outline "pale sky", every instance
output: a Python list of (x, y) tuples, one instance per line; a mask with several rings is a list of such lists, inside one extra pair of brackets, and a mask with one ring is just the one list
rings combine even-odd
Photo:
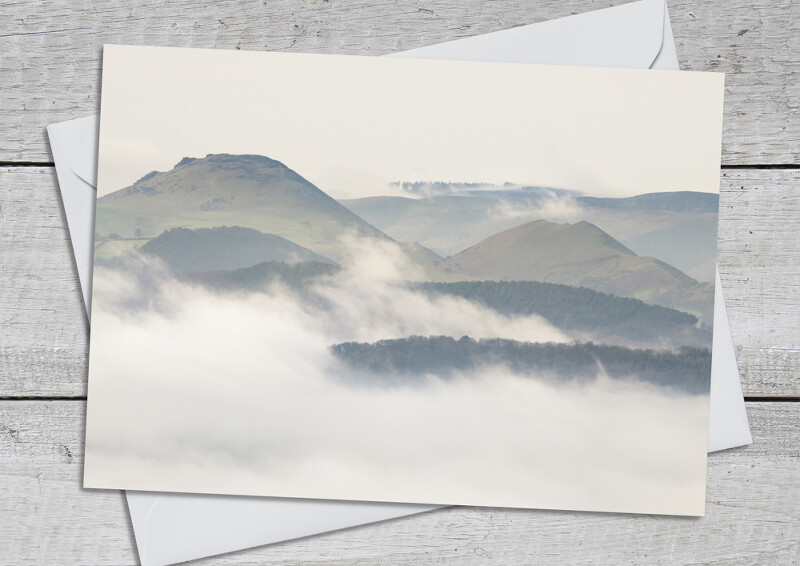
[(387, 193), (391, 181), (507, 182), (571, 189), (598, 196), (623, 196), (671, 190), (718, 192), (722, 118), (723, 74), (387, 58), (106, 45), (104, 49), (98, 187), (100, 196), (127, 186), (151, 170), (167, 171), (185, 156), (202, 157), (210, 153), (258, 154), (279, 160), (337, 199)]

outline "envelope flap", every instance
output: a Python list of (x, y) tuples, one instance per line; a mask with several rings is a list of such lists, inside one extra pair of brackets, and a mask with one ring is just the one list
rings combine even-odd
[(161, 566), (340, 529), (429, 511), (441, 506), (386, 503), (208, 495), (184, 493), (158, 493), (127, 491), (127, 498), (141, 564), (145, 566)]
[(97, 167), (97, 142), (99, 127), (99, 116), (90, 116), (79, 119), (52, 125), (53, 133), (59, 144), (59, 149), (72, 172), (92, 187), (96, 187)]
[(664, 37), (666, 6), (664, 0), (642, 0), (633, 3), (558, 19), (392, 54), (396, 57), (421, 57), (460, 60), (499, 61), (522, 63), (640, 68), (649, 68), (660, 53)]

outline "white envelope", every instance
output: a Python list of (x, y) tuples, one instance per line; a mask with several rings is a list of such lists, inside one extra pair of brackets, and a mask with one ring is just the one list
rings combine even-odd
[[(135, 492), (126, 492), (140, 559), (144, 566), (164, 565), (427, 511), (437, 506), (397, 504)], [(664, 0), (644, 0), (626, 5), (403, 52), (391, 56), (429, 58), (668, 69), (679, 69), (671, 28)], [(94, 116), (48, 126), (48, 131), (87, 311), (90, 307), (94, 230), (94, 216), (98, 119)], [(719, 276), (717, 272), (708, 450), (713, 451), (752, 443)]]

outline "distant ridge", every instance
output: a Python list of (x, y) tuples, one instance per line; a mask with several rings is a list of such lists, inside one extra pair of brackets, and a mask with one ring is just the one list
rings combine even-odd
[(493, 186), (435, 183), (403, 183), (408, 196), (367, 197), (339, 201), (345, 206), (395, 239), (416, 241), (442, 255), (453, 255), (489, 236), (534, 220), (565, 222), (588, 221), (611, 235), (638, 255), (655, 257), (702, 281), (714, 281), (716, 251), (718, 194), (686, 191), (650, 193), (623, 198), (604, 198), (584, 196), (573, 192), (543, 188), (500, 185)]
[(675, 191), (671, 192), (650, 193), (624, 198), (578, 197), (574, 200), (591, 207), (633, 211), (657, 210), (687, 213), (718, 213), (719, 195), (715, 193), (705, 193), (686, 191)]
[(264, 262), (279, 261), (290, 263), (309, 261), (333, 264), (331, 260), (283, 238), (272, 234), (265, 234), (249, 228), (235, 227), (217, 227), (192, 230), (181, 228), (170, 229), (141, 247), (141, 252), (158, 257), (176, 272), (195, 271), (232, 270), (250, 267)]

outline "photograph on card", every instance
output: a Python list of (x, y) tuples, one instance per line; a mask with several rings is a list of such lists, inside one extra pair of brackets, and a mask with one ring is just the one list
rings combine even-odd
[[(198, 50), (106, 47), (101, 121), (85, 484), (97, 487), (319, 498), (699, 515), (703, 513), (717, 231), (721, 81), (714, 75), (687, 73), (656, 76), (635, 71), (267, 54), (223, 54)], [(200, 87), (212, 70), (228, 88)], [(680, 143), (689, 125), (698, 131), (692, 144)], [(260, 77), (233, 71), (258, 67)]]

